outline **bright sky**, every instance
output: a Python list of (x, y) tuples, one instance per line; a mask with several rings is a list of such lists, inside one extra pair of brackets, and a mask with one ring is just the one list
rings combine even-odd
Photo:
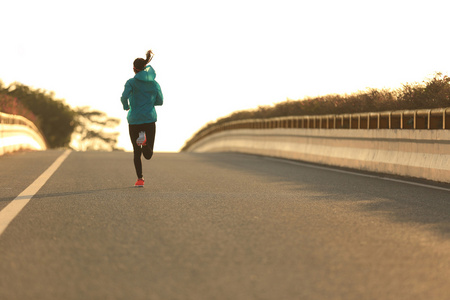
[(66, 0), (4, 0), (1, 5), (0, 25), (2, 44), (0, 48), (0, 79), (6, 84), (17, 81), (32, 87), (53, 91), (73, 107), (87, 105), (121, 119), (119, 146), (131, 150), (127, 129), (126, 114), (122, 109), (120, 98), (126, 80), (134, 76), (131, 63), (138, 57), (144, 57), (147, 50), (152, 49), (155, 54), (152, 63), (165, 98), (164, 106), (157, 107), (158, 117), (155, 151), (178, 151), (191, 136), (206, 123), (236, 111), (284, 101), (334, 93), (350, 93), (367, 88), (396, 88), (407, 82), (420, 82), (437, 71), (448, 74), (450, 70), (450, 39), (448, 27), (449, 0), (379, 0), (375, 1), (355, 0), (153, 0), (142, 1)]

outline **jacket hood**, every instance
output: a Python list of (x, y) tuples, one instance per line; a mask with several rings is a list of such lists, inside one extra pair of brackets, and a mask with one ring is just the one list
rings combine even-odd
[(136, 80), (146, 81), (146, 82), (155, 80), (156, 74), (153, 68), (149, 65), (145, 67), (145, 69), (136, 74), (134, 78), (138, 79)]

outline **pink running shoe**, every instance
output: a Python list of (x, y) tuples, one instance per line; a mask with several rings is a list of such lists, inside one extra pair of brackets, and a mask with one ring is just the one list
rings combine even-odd
[(135, 187), (144, 187), (144, 178), (141, 178), (137, 180), (135, 184)]
[(146, 144), (146, 136), (144, 131), (140, 131), (142, 132), (139, 132), (139, 136), (136, 141), (137, 145), (140, 146), (145, 146)]

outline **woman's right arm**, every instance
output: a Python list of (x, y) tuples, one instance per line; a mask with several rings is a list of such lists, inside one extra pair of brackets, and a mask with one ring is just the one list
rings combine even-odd
[(128, 110), (130, 109), (128, 101), (130, 95), (132, 90), (132, 87), (129, 81), (127, 81), (125, 85), (125, 87), (121, 97), (121, 100), (123, 107), (124, 110)]

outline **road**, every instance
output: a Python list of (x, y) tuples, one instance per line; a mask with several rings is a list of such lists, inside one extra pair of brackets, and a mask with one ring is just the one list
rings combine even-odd
[[(371, 177), (310, 165), (249, 155), (220, 153), (214, 154), (156, 153), (151, 161), (144, 161), (145, 188), (133, 188), (135, 176), (131, 153), (72, 152), (46, 183), (13, 220), (0, 236), (0, 299), (267, 299), (448, 299), (450, 292), (450, 190), (440, 189)], [(21, 153), (0, 157), (0, 210), (6, 207), (62, 154), (63, 150)]]

